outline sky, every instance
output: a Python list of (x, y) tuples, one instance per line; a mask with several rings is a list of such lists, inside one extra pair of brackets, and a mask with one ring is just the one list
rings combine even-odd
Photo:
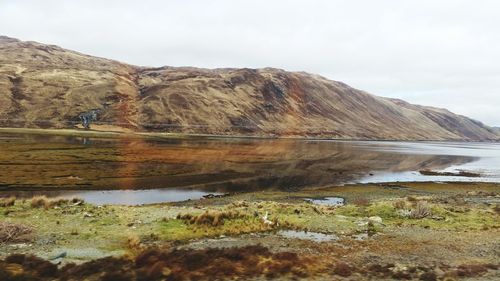
[(52, 44), (84, 53), (144, 66), (191, 66), (211, 68), (226, 67), (274, 67), (294, 71), (305, 71), (322, 75), (376, 95), (403, 99), (413, 103), (447, 108), (456, 113), (468, 116), (490, 125), (500, 126), (500, 1), (486, 0), (376, 0), (184, 0), (105, 0), (0, 0), (0, 35)]

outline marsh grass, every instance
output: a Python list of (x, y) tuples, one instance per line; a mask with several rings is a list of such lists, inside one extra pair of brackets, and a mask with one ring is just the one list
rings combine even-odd
[[(316, 219), (318, 216), (317, 212), (323, 212), (321, 207), (310, 206), (307, 204), (285, 204), (273, 202), (235, 202), (234, 204), (230, 204), (221, 209), (209, 210), (199, 213), (193, 212), (178, 214), (176, 219), (163, 219), (163, 225), (159, 231), (165, 239), (177, 239), (181, 240), (190, 239), (201, 237), (211, 237), (221, 235), (228, 235), (233, 236), (247, 233), (266, 232), (281, 229), (294, 229), (299, 230), (308, 229), (307, 225), (303, 225), (302, 221), (306, 221), (309, 217)], [(268, 215), (267, 219), (264, 219), (266, 212)], [(314, 207), (318, 209), (317, 211), (313, 210)]]
[(82, 204), (84, 200), (77, 198), (68, 199), (66, 198), (56, 198), (50, 199), (45, 196), (34, 196), (30, 201), (30, 206), (33, 208), (40, 208), (49, 209), (57, 206), (61, 206), (71, 204)]
[(16, 197), (10, 196), (12, 197), (5, 198), (1, 198), (0, 201), (0, 207), (9, 207), (14, 206), (16, 201)]
[(231, 211), (206, 211), (203, 213), (198, 215), (186, 214), (183, 215), (179, 214), (176, 218), (185, 221), (191, 224), (204, 225), (213, 226), (217, 226), (224, 225), (225, 220), (244, 219), (250, 216), (240, 211), (235, 211), (229, 210)]

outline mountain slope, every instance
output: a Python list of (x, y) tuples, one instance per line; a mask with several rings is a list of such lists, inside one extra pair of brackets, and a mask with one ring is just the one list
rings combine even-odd
[(111, 60), (89, 56), (57, 47), (33, 42), (25, 42), (6, 37), (0, 37), (0, 125), (6, 127), (72, 127), (78, 120), (78, 114), (93, 108), (103, 109), (99, 121), (139, 131), (166, 131), (171, 132), (266, 136), (307, 136), (362, 139), (445, 140), (499, 140), (499, 133), (477, 121), (454, 114), (446, 110), (409, 104), (403, 101), (378, 97), (317, 75), (300, 72), (288, 72), (277, 69), (216, 69), (212, 70), (186, 67), (170, 67), (152, 68), (138, 67)]

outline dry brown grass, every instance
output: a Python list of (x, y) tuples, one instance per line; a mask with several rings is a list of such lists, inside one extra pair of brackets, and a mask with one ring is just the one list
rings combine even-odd
[(225, 220), (232, 219), (240, 219), (248, 217), (246, 214), (239, 211), (207, 211), (199, 215), (184, 214), (184, 215), (178, 214), (177, 218), (188, 222), (191, 224), (217, 226), (223, 225)]
[(414, 203), (418, 202), (418, 199), (412, 196), (407, 196), (406, 199), (407, 201), (413, 204)]
[(428, 217), (432, 215), (432, 213), (430, 205), (425, 201), (418, 201), (416, 204), (415, 208), (412, 209), (410, 214), (410, 218), (416, 219), (420, 219)]
[(111, 280), (115, 281), (130, 280), (141, 281), (172, 280), (239, 280), (254, 279), (258, 277), (276, 278), (281, 277), (287, 279), (306, 278), (316, 271), (316, 261), (309, 258), (301, 257), (294, 253), (288, 252), (272, 253), (267, 248), (260, 246), (247, 246), (247, 247), (219, 249), (215, 248), (200, 250), (179, 250), (167, 251), (159, 249), (150, 249), (142, 252), (134, 258), (120, 258), (110, 257), (92, 261), (79, 265), (70, 264), (58, 269), (57, 266), (39, 258), (21, 255), (15, 255), (8, 257), (4, 261), (0, 260), (0, 280)]
[(43, 208), (48, 209), (49, 207), (49, 201), (47, 197), (45, 196), (36, 196), (31, 199), (30, 204), (32, 208)]
[(0, 222), (0, 244), (5, 243), (13, 243), (30, 241), (32, 239), (31, 235), (33, 231), (31, 227), (21, 224), (7, 222), (3, 221), (5, 222)]
[(57, 265), (53, 264), (50, 262), (37, 257), (19, 254), (15, 254), (7, 257), (4, 261), (0, 260), (0, 280), (5, 281), (18, 281), (31, 280), (35, 281), (56, 280), (58, 270)]
[(369, 206), (371, 203), (369, 199), (365, 198), (358, 198), (354, 199), (352, 203), (357, 206)]
[(337, 279), (339, 276), (351, 280), (423, 280), (427, 281), (444, 280), (455, 280), (461, 278), (468, 278), (472, 280), (477, 277), (486, 276), (492, 277), (499, 268), (498, 264), (465, 264), (458, 266), (444, 265), (440, 267), (444, 272), (437, 274), (434, 266), (410, 266), (405, 269), (401, 269), (394, 264), (362, 263), (348, 263), (338, 260), (333, 263), (317, 257), (300, 255), (290, 252), (273, 253), (268, 248), (257, 245), (244, 247), (195, 249), (169, 250), (157, 248), (152, 248), (139, 252), (136, 256), (118, 257), (109, 257), (91, 261), (79, 265), (68, 264), (60, 268), (49, 262), (36, 257), (19, 254), (11, 255), (0, 261), (0, 280), (4, 281), (17, 280), (38, 280), (42, 281), (67, 280), (135, 281), (178, 280), (256, 280), (265, 279), (294, 280), (307, 278), (322, 277), (326, 280)]
[(474, 277), (484, 275), (487, 271), (488, 273), (489, 265), (477, 264), (476, 264), (463, 264), (458, 267), (456, 272), (459, 277)]
[(0, 207), (7, 207), (14, 206), (16, 201), (16, 197), (12, 197), (14, 196), (6, 198), (1, 198), (0, 201)]
[(344, 277), (348, 277), (351, 276), (354, 271), (354, 268), (348, 264), (344, 262), (337, 262), (333, 270), (334, 274)]
[(138, 252), (142, 250), (144, 250), (144, 246), (142, 245), (140, 237), (134, 234), (135, 235), (129, 235), (129, 237), (127, 239), (127, 244), (126, 242), (127, 249), (128, 249), (132, 252)]
[(56, 198), (50, 199), (45, 196), (36, 196), (31, 199), (30, 204), (32, 208), (42, 208), (47, 209), (52, 208), (56, 206), (60, 206), (70, 204), (70, 203), (75, 204), (79, 204), (83, 203), (83, 200), (78, 198), (74, 198), (70, 199), (66, 198)]
[(402, 210), (407, 209), (407, 205), (408, 205), (406, 200), (400, 199), (393, 202), (393, 204), (394, 208), (398, 210)]
[(493, 207), (493, 211), (498, 215), (500, 215), (500, 205), (496, 205)]

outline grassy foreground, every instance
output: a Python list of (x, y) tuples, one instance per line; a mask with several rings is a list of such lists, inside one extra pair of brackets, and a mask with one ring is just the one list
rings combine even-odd
[[(390, 279), (451, 280), (459, 279), (482, 280), (499, 280), (500, 218), (500, 184), (455, 184), (409, 183), (394, 185), (367, 185), (338, 187), (297, 193), (265, 192), (238, 194), (227, 197), (177, 203), (142, 206), (95, 206), (75, 200), (48, 200), (40, 197), (29, 200), (1, 199), (0, 204), (0, 254), (4, 260), (0, 262), (0, 280), (55, 280), (140, 280), (139, 276), (146, 276), (144, 280), (222, 279), (311, 278), (320, 280), (343, 279)], [(338, 196), (347, 199), (345, 206), (326, 206), (305, 202), (302, 198)]]

